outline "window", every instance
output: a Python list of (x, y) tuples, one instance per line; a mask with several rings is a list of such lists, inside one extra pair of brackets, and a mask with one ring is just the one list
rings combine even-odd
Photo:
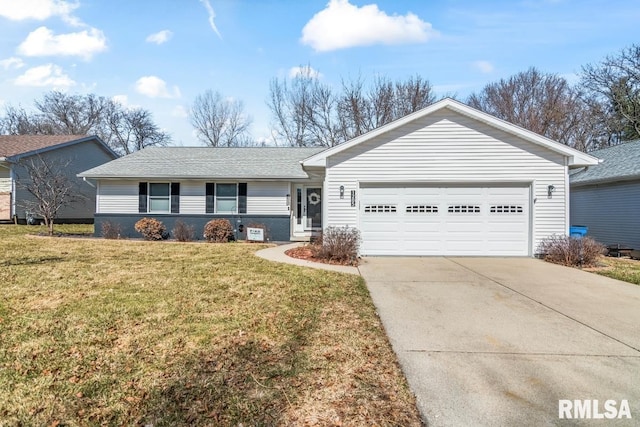
[(205, 213), (220, 213), (224, 214), (235, 213), (247, 213), (247, 183), (216, 183), (210, 182), (205, 184)]
[(438, 212), (438, 208), (437, 206), (427, 205), (410, 205), (406, 206), (406, 213), (436, 213)]
[(396, 211), (396, 206), (394, 205), (366, 205), (364, 208), (364, 212), (367, 213), (395, 213)]
[(216, 186), (216, 213), (237, 213), (238, 208), (237, 193), (237, 184), (222, 184), (218, 183)]
[(152, 213), (155, 212), (170, 212), (170, 183), (149, 183), (149, 199), (148, 212)]
[(480, 213), (480, 208), (479, 206), (469, 205), (450, 205), (448, 208), (448, 213)]
[(495, 205), (490, 207), (490, 213), (523, 213), (523, 207), (519, 205)]
[(138, 213), (180, 213), (180, 183), (155, 183), (139, 182), (139, 202)]

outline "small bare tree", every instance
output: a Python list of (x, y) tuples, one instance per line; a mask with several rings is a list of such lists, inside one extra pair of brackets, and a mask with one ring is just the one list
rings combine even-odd
[(54, 223), (62, 209), (75, 203), (89, 199), (79, 191), (75, 182), (66, 172), (71, 164), (71, 160), (46, 160), (38, 156), (21, 161), (19, 164), (29, 177), (18, 177), (17, 185), (28, 192), (32, 198), (19, 202), (20, 206), (38, 216), (42, 217), (48, 229), (49, 235), (53, 235)]
[(196, 97), (190, 111), (190, 118), (199, 139), (206, 144), (213, 147), (225, 146), (229, 147), (249, 145), (250, 141), (248, 130), (252, 122), (251, 118), (244, 113), (244, 107), (242, 101), (226, 99), (218, 92), (208, 90)]

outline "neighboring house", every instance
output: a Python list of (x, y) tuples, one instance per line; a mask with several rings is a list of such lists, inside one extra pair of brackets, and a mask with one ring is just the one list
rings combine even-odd
[(601, 164), (580, 169), (572, 173), (570, 178), (571, 192), (571, 225), (582, 225), (588, 227), (588, 236), (606, 245), (620, 245), (640, 250), (640, 140), (636, 140), (589, 153), (603, 160)]
[(552, 234), (567, 234), (569, 225), (568, 169), (597, 164), (597, 159), (452, 100), (445, 99), (417, 112), (333, 148), (149, 148), (79, 174), (97, 181), (96, 233), (100, 223), (107, 221), (121, 224), (124, 235), (134, 236), (133, 223), (145, 216), (157, 217), (170, 229), (178, 218), (200, 229), (210, 218), (228, 218), (236, 227), (239, 239), (245, 236), (239, 230), (252, 223), (266, 224), (272, 240), (301, 240), (328, 226), (359, 228), (362, 236), (361, 253), (365, 255), (480, 255), (533, 256), (541, 240)]
[(65, 173), (74, 180), (76, 189), (87, 197), (86, 201), (79, 202), (65, 208), (61, 211), (57, 220), (65, 222), (73, 222), (77, 221), (86, 222), (92, 220), (95, 206), (95, 189), (81, 179), (76, 176), (79, 172), (105, 163), (115, 159), (118, 156), (97, 137), (81, 135), (0, 135), (0, 221), (18, 220), (23, 223), (26, 218), (26, 213), (23, 205), (26, 200), (33, 200), (30, 194), (20, 183), (29, 179), (29, 174), (24, 165), (34, 160), (52, 164), (70, 161)]

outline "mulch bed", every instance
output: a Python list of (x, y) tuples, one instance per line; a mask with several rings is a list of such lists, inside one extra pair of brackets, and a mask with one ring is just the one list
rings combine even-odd
[(286, 251), (285, 250), (285, 254), (290, 257), (309, 261), (314, 262), (336, 265), (357, 266), (358, 262), (351, 262), (347, 261), (341, 262), (333, 260), (328, 260), (316, 258), (313, 255), (311, 249), (307, 246), (300, 246)]

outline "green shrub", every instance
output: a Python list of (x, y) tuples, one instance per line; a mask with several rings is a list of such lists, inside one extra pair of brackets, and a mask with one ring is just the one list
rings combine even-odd
[(322, 260), (331, 261), (343, 264), (357, 265), (358, 253), (360, 241), (360, 234), (357, 228), (343, 227), (329, 227), (319, 236), (314, 241), (311, 245), (311, 250), (314, 257)]
[(233, 228), (229, 220), (225, 219), (215, 219), (206, 223), (204, 229), (204, 238), (209, 242), (213, 242), (218, 243), (227, 242), (233, 238)]
[(166, 228), (162, 222), (154, 218), (149, 218), (145, 217), (138, 221), (134, 226), (135, 230), (143, 235), (146, 240), (162, 240), (167, 238), (168, 236)]
[(555, 235), (549, 237), (541, 242), (538, 251), (546, 261), (562, 265), (576, 267), (586, 267), (595, 266), (600, 257), (606, 252), (606, 248), (601, 244), (589, 237), (577, 238), (561, 235)]
[(195, 240), (195, 231), (193, 226), (187, 224), (180, 220), (177, 220), (174, 225), (172, 232), (173, 237), (178, 241), (183, 242), (189, 242)]

